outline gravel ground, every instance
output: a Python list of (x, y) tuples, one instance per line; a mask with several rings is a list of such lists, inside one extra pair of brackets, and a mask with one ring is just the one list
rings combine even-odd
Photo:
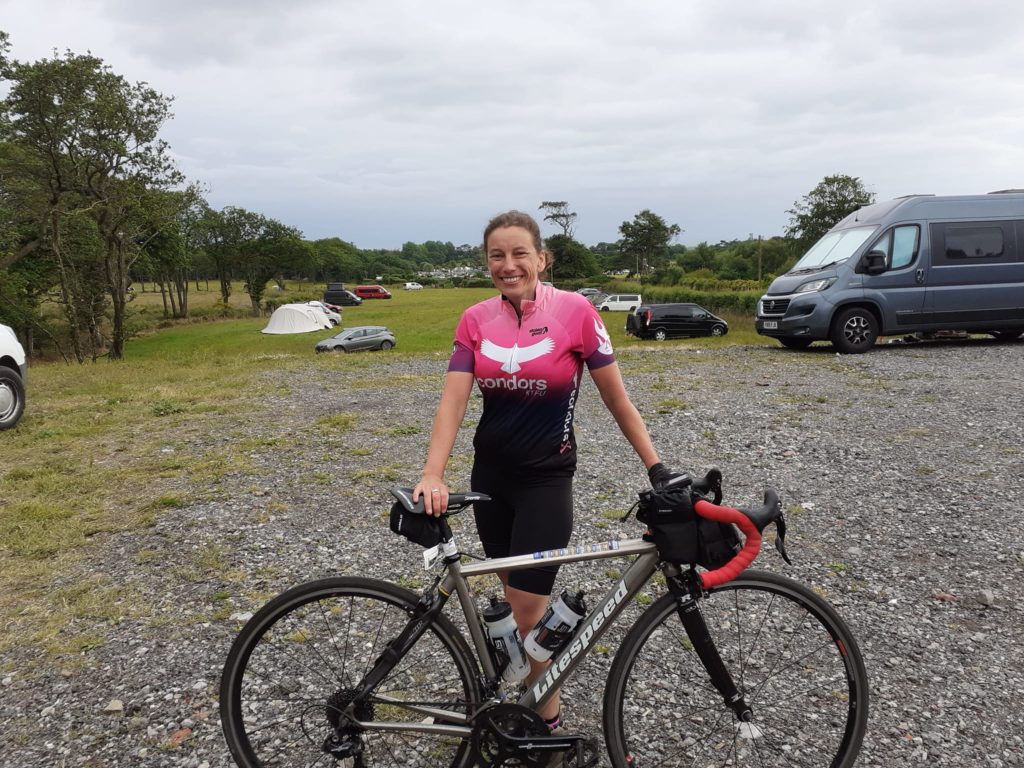
[[(757, 564), (816, 586), (837, 607), (858, 636), (870, 678), (871, 715), (859, 766), (1007, 766), (1024, 764), (1023, 544), (1011, 524), (1024, 507), (1020, 402), (1024, 345), (976, 340), (882, 347), (864, 356), (836, 356), (828, 346), (802, 353), (766, 348), (731, 348), (715, 351), (649, 346), (619, 356), (629, 388), (666, 463), (697, 472), (716, 465), (724, 471), (727, 502), (754, 505), (766, 483), (778, 488), (789, 514), (792, 568), (767, 549)], [(188, 507), (166, 510), (153, 527), (99, 539), (62, 583), (101, 578), (120, 585), (133, 600), (122, 621), (85, 627), (103, 640), (77, 659), (40, 663), (35, 649), (18, 649), (0, 672), (0, 766), (116, 766), (210, 768), (230, 765), (219, 727), (216, 693), (221, 665), (241, 617), (286, 586), (337, 572), (421, 580), (418, 550), (386, 531), (387, 484), (416, 479), (444, 369), (442, 358), (407, 360), (371, 354), (311, 361), (301, 382), (268, 370), (265, 390), (273, 393), (259, 416), (170, 436), (161, 451), (234, 456), (217, 482), (191, 482)], [(637, 522), (617, 522), (647, 478), (588, 382), (578, 408), (577, 541), (638, 536)], [(563, 708), (578, 729), (598, 733), (600, 699), (610, 658), (593, 655), (569, 684)], [(469, 473), (471, 429), (461, 435), (449, 473), (453, 486), (465, 489)], [(566, 586), (596, 587), (608, 580), (592, 566), (573, 566), (559, 576)], [(313, 422), (340, 412), (358, 414), (353, 427), (324, 436)], [(468, 420), (480, 411), (474, 396)]]

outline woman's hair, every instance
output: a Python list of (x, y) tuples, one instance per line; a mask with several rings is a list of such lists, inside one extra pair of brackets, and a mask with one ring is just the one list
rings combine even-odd
[(509, 227), (521, 227), (530, 233), (535, 248), (539, 253), (543, 253), (545, 257), (544, 273), (550, 268), (552, 261), (552, 255), (545, 249), (538, 224), (532, 216), (524, 212), (516, 210), (510, 210), (493, 217), (488, 223), (484, 231), (483, 240), (483, 246), (485, 261), (487, 256), (487, 245), (489, 236), (497, 229)]

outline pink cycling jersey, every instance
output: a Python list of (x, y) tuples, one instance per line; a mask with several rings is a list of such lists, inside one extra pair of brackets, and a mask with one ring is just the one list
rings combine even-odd
[(538, 284), (535, 299), (521, 301), (522, 319), (501, 295), (467, 308), (460, 320), (448, 371), (472, 372), (484, 398), (483, 413), (473, 441), (478, 458), (505, 460), (521, 468), (573, 471), (577, 459), (573, 423), (574, 409), (581, 382), (584, 361), (592, 370), (615, 362), (610, 338), (596, 310), (583, 296)]

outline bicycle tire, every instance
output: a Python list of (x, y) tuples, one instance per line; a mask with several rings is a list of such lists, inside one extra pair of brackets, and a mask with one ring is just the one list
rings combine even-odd
[(750, 724), (739, 723), (711, 682), (679, 619), (673, 596), (667, 593), (650, 606), (627, 633), (613, 662), (604, 695), (604, 727), (610, 759), (615, 768), (697, 766), (850, 768), (856, 760), (866, 728), (868, 709), (868, 679), (859, 649), (847, 625), (827, 602), (807, 588), (781, 575), (749, 570), (735, 580), (713, 589), (698, 603), (720, 654), (755, 715)]
[[(240, 768), (320, 766), (337, 764), (321, 748), (333, 729), (329, 716), (336, 718), (345, 696), (376, 660), (387, 642), (393, 639), (406, 624), (419, 596), (388, 582), (356, 577), (335, 577), (299, 585), (272, 599), (245, 624), (230, 649), (221, 678), (220, 701), (222, 728), (232, 756)], [(479, 700), (477, 663), (462, 635), (448, 618), (440, 615), (374, 692), (391, 697), (391, 702), (375, 699), (359, 719), (422, 721), (421, 717), (392, 702), (395, 698), (462, 712), (475, 711)], [(468, 766), (472, 759), (471, 738), (433, 736), (419, 732), (366, 731), (362, 736), (364, 766)]]

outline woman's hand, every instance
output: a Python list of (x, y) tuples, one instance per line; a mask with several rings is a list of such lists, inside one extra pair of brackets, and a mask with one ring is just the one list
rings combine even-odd
[(414, 488), (412, 498), (414, 503), (418, 501), (419, 497), (423, 496), (426, 514), (438, 516), (446, 510), (449, 496), (449, 489), (440, 476), (429, 473), (424, 473), (419, 482)]

